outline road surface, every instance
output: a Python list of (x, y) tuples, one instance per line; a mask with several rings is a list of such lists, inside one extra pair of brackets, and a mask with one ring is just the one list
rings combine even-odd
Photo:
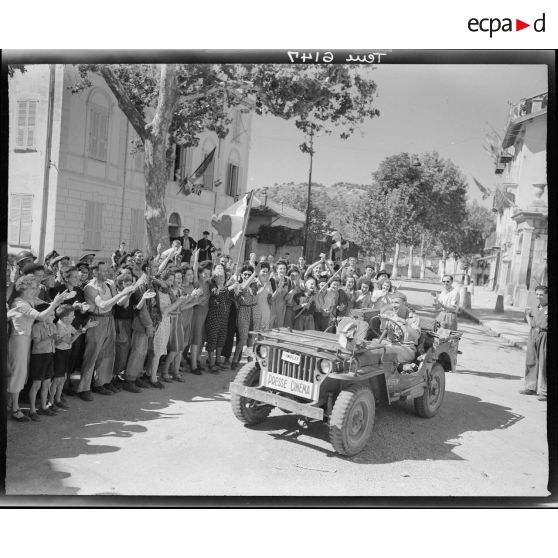
[[(518, 393), (521, 388), (525, 353), (483, 333), (482, 327), (464, 321), (459, 325), (464, 332), (456, 374), (446, 374), (446, 396), (440, 412), (433, 420), (416, 417), (411, 402), (378, 407), (372, 439), (364, 451), (354, 458), (343, 458), (332, 452), (325, 424), (313, 424), (301, 431), (294, 416), (275, 411), (263, 424), (248, 429), (235, 419), (230, 409), (228, 387), (235, 374), (227, 370), (218, 375), (188, 376), (185, 384), (168, 384), (164, 390), (149, 389), (138, 395), (125, 392), (111, 397), (97, 395), (91, 404), (71, 398), (72, 409), (56, 417), (42, 417), (41, 423), (8, 423), (7, 474), (7, 494), (96, 495), (197, 495), (460, 496), (545, 496), (547, 480), (546, 403)], [(400, 288), (419, 311), (429, 311), (431, 284), (405, 282)]]

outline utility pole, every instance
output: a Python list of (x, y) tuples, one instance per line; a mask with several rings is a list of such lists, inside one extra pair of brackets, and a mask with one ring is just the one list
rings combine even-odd
[(310, 225), (311, 203), (311, 190), (312, 172), (313, 156), (314, 152), (313, 147), (313, 137), (314, 133), (312, 129), (310, 132), (310, 164), (309, 168), (308, 191), (308, 196), (306, 216), (306, 222), (304, 240), (304, 247), (303, 254), (306, 259), (308, 256), (308, 233)]
[(38, 258), (40, 262), (44, 258), (45, 252), (46, 229), (48, 213), (49, 183), (51, 160), (52, 137), (53, 129), (53, 118), (54, 102), (55, 86), (56, 64), (49, 64), (49, 88), (47, 120), (46, 139), (44, 166), (42, 204)]

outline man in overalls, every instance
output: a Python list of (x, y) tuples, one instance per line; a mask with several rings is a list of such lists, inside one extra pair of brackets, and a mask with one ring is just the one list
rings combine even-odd
[(109, 385), (111, 380), (115, 353), (115, 327), (112, 309), (115, 304), (130, 295), (136, 289), (134, 285), (124, 288), (119, 294), (114, 294), (112, 284), (106, 281), (106, 274), (107, 266), (105, 262), (99, 262), (91, 267), (93, 278), (84, 288), (85, 300), (89, 306), (91, 318), (99, 323), (97, 327), (88, 329), (85, 338), (85, 350), (82, 365), (80, 382), (77, 390), (80, 397), (85, 401), (92, 401), (91, 388), (94, 370), (98, 373), (92, 390), (97, 393), (105, 395), (113, 395)]

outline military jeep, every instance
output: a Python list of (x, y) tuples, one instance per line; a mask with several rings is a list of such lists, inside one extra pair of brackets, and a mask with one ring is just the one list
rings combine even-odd
[(402, 363), (386, 353), (386, 348), (374, 340), (361, 339), (349, 346), (343, 347), (337, 334), (315, 331), (294, 331), (285, 327), (254, 333), (254, 360), (245, 364), (239, 371), (230, 386), (232, 410), (237, 419), (249, 426), (263, 422), (274, 408), (303, 417), (303, 421), (322, 421), (328, 423), (330, 443), (339, 454), (351, 456), (361, 452), (370, 438), (374, 423), (376, 402), (388, 404), (398, 401), (413, 400), (416, 413), (422, 417), (429, 418), (436, 415), (443, 401), (445, 390), (445, 372), (455, 371), (460, 332), (437, 329), (435, 320), (421, 318), (421, 336), (413, 363)]

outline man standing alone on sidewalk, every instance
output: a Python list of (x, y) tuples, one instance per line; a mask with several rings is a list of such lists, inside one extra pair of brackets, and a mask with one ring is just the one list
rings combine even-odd
[(547, 401), (546, 357), (547, 343), (548, 315), (548, 286), (540, 285), (534, 290), (539, 303), (538, 307), (534, 310), (526, 308), (526, 319), (530, 326), (526, 355), (525, 388), (519, 393), (527, 395), (536, 395), (538, 392), (538, 399), (542, 401)]
[(457, 314), (459, 307), (459, 291), (452, 286), (453, 278), (451, 275), (446, 275), (442, 278), (442, 282), (444, 285), (444, 290), (440, 293), (437, 296), (435, 292), (430, 293), (435, 297), (433, 304), (438, 313), (436, 320), (440, 323), (441, 327), (456, 331), (457, 329)]

